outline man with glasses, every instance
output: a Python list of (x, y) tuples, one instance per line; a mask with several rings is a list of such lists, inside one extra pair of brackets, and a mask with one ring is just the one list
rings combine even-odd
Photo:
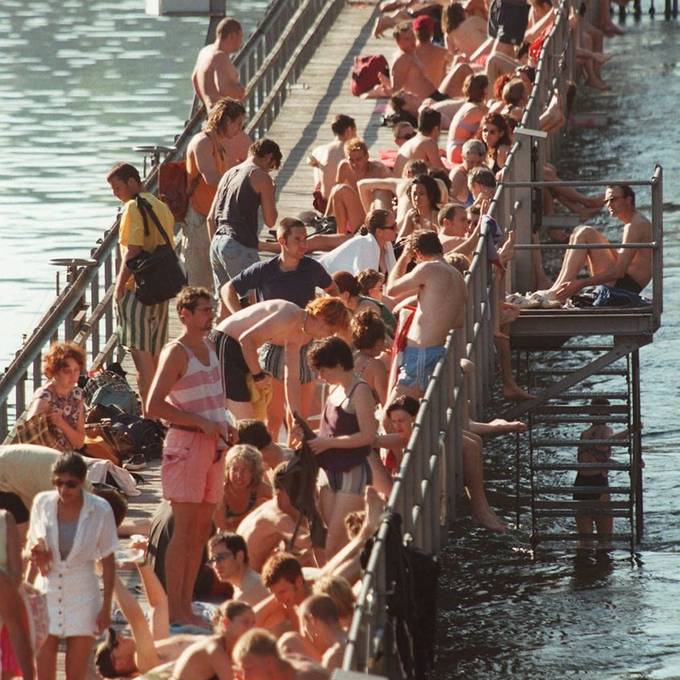
[[(604, 248), (585, 248), (568, 250), (564, 258), (560, 273), (550, 290), (560, 302), (564, 302), (584, 287), (605, 284), (639, 294), (651, 280), (652, 272), (652, 250), (647, 248), (621, 248), (617, 250)], [(622, 243), (650, 243), (652, 239), (652, 223), (637, 211), (635, 205), (635, 193), (628, 184), (608, 185), (605, 194), (605, 203), (611, 216), (616, 218), (623, 223)], [(591, 226), (581, 226), (574, 230), (570, 239), (571, 245), (595, 245), (610, 244), (605, 236)], [(582, 269), (587, 264), (589, 276), (585, 278), (577, 278)]]
[(150, 417), (163, 419), (170, 426), (164, 442), (161, 478), (163, 497), (171, 503), (174, 520), (174, 531), (166, 552), (165, 571), (171, 623), (198, 624), (191, 606), (194, 585), (201, 561), (202, 550), (211, 532), (212, 516), (223, 489), (223, 454), (228, 445), (229, 435), (219, 363), (213, 345), (204, 339), (212, 327), (213, 307), (211, 294), (204, 288), (185, 287), (178, 295), (176, 304), (183, 331), (177, 340), (168, 343), (162, 350), (158, 368), (151, 387), (147, 407)]
[(248, 551), (244, 538), (238, 534), (225, 532), (216, 534), (208, 541), (208, 563), (212, 568), (218, 580), (223, 583), (230, 583), (234, 588), (234, 598), (245, 602), (251, 605), (255, 605), (270, 594), (263, 585), (259, 575), (249, 564)]

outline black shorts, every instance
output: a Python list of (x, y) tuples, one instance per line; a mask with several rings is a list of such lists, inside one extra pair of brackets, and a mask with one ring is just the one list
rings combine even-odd
[(429, 98), (434, 100), (435, 101), (439, 102), (444, 101), (450, 99), (447, 95), (440, 92), (439, 90), (435, 90), (432, 94), (429, 95)]
[(18, 495), (10, 492), (0, 492), (0, 509), (6, 510), (11, 513), (16, 523), (21, 524), (28, 522), (30, 514), (29, 510)]
[(575, 492), (572, 498), (576, 501), (598, 501), (600, 498), (603, 492), (592, 493), (587, 492), (587, 487), (608, 487), (609, 485), (607, 476), (603, 474), (585, 475), (578, 473), (574, 483), (574, 487), (586, 487), (583, 491)]
[(525, 0), (493, 0), (489, 9), (487, 30), (490, 37), (496, 38), (502, 43), (518, 46), (524, 42), (524, 35), (527, 29), (530, 6)]
[(642, 293), (642, 288), (630, 275), (626, 274), (615, 282), (614, 287), (622, 289), (638, 294)]
[(251, 396), (246, 380), (250, 372), (238, 342), (229, 336), (217, 331), (213, 331), (210, 338), (215, 342), (216, 350), (221, 368), (223, 389), (227, 398), (237, 402), (251, 402)]

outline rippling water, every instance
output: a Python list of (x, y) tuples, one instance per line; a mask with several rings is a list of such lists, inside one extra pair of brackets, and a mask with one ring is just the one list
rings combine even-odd
[[(577, 111), (606, 117), (605, 127), (574, 130), (564, 146), (560, 172), (564, 178), (649, 177), (656, 162), (665, 168), (665, 297), (663, 327), (651, 346), (641, 350), (645, 508), (645, 538), (635, 558), (620, 550), (607, 556), (575, 556), (565, 550), (540, 551), (536, 560), (531, 560), (529, 514), (525, 508), (522, 527), (497, 538), (462, 522), (452, 534), (442, 558), (445, 573), (441, 602), (437, 678), (632, 678), (680, 678), (680, 613), (676, 604), (680, 595), (680, 535), (677, 490), (680, 485), (679, 391), (676, 367), (679, 358), (680, 210), (677, 152), (680, 142), (677, 121), (677, 103), (680, 99), (680, 30), (677, 23), (645, 18), (639, 26), (629, 22), (626, 36), (607, 41), (606, 50), (616, 56), (604, 69), (613, 92), (580, 94)], [(506, 520), (514, 521), (514, 444), (508, 439), (487, 448), (486, 465), (492, 503), (503, 508)], [(649, 215), (649, 196), (641, 193), (638, 207)], [(613, 223), (607, 229), (611, 237), (620, 232)]]
[[(142, 157), (131, 151), (132, 145), (155, 143), (171, 145), (188, 114), (192, 97), (190, 76), (198, 49), (204, 44), (208, 20), (201, 18), (157, 18), (144, 15), (144, 0), (32, 2), (28, 0), (4, 0), (0, 5), (0, 134), (0, 237), (2, 244), (0, 290), (0, 315), (3, 331), (0, 337), (0, 367), (20, 344), (22, 334), (31, 330), (54, 298), (55, 269), (47, 261), (55, 257), (86, 257), (95, 241), (112, 222), (117, 206), (103, 177), (114, 162), (124, 159), (138, 164)], [(247, 35), (266, 9), (267, 0), (229, 0), (229, 11), (242, 21)]]

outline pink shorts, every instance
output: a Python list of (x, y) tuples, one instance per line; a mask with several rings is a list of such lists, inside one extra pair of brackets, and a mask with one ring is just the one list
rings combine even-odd
[(164, 443), (161, 470), (162, 495), (166, 500), (185, 503), (218, 503), (223, 493), (224, 477), (223, 453), (216, 461), (217, 443), (215, 438), (199, 432), (180, 430), (171, 427), (168, 431)]

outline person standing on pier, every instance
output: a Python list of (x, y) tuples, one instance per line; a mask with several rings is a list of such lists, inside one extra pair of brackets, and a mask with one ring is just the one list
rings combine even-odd
[(156, 216), (166, 235), (170, 245), (174, 247), (174, 217), (169, 207), (151, 193), (145, 192), (139, 173), (134, 166), (123, 162), (115, 164), (106, 177), (114, 196), (125, 204), (120, 220), (118, 241), (121, 251), (121, 264), (117, 275), (114, 294), (118, 313), (118, 336), (120, 345), (130, 351), (137, 371), (137, 386), (142, 406), (142, 412), (145, 413), (146, 399), (158, 360), (158, 356), (167, 339), (168, 317), (168, 301), (150, 305), (142, 304), (135, 296), (135, 283), (128, 262), (144, 251), (151, 252), (167, 243), (153, 223), (148, 229), (136, 201), (138, 196), (145, 201)]
[(245, 88), (240, 82), (239, 74), (230, 59), (230, 54), (236, 53), (241, 47), (243, 39), (243, 30), (240, 23), (232, 17), (226, 17), (221, 20), (216, 29), (216, 37), (214, 42), (202, 48), (198, 56), (192, 76), (193, 89), (196, 95), (205, 106), (206, 110), (210, 111), (220, 98), (228, 96), (240, 101), (245, 97)]
[(170, 425), (164, 442), (161, 478), (163, 497), (171, 503), (174, 520), (174, 530), (165, 555), (165, 569), (170, 619), (174, 623), (197, 624), (191, 605), (195, 581), (199, 570), (203, 548), (210, 535), (212, 517), (223, 490), (223, 455), (229, 436), (219, 364), (214, 348), (205, 338), (212, 326), (213, 308), (211, 295), (205, 288), (185, 287), (177, 297), (177, 311), (183, 327), (182, 334), (163, 348), (158, 369), (152, 384), (147, 405), (148, 416), (161, 418)]
[(210, 242), (206, 222), (220, 179), (227, 170), (246, 159), (251, 140), (242, 130), (245, 117), (245, 110), (242, 104), (234, 99), (226, 97), (219, 100), (211, 110), (203, 130), (194, 136), (187, 147), (186, 162), (190, 196), (187, 213), (182, 225), (183, 239), (182, 248), (189, 286), (200, 286), (212, 291), (213, 285), (209, 254)]

